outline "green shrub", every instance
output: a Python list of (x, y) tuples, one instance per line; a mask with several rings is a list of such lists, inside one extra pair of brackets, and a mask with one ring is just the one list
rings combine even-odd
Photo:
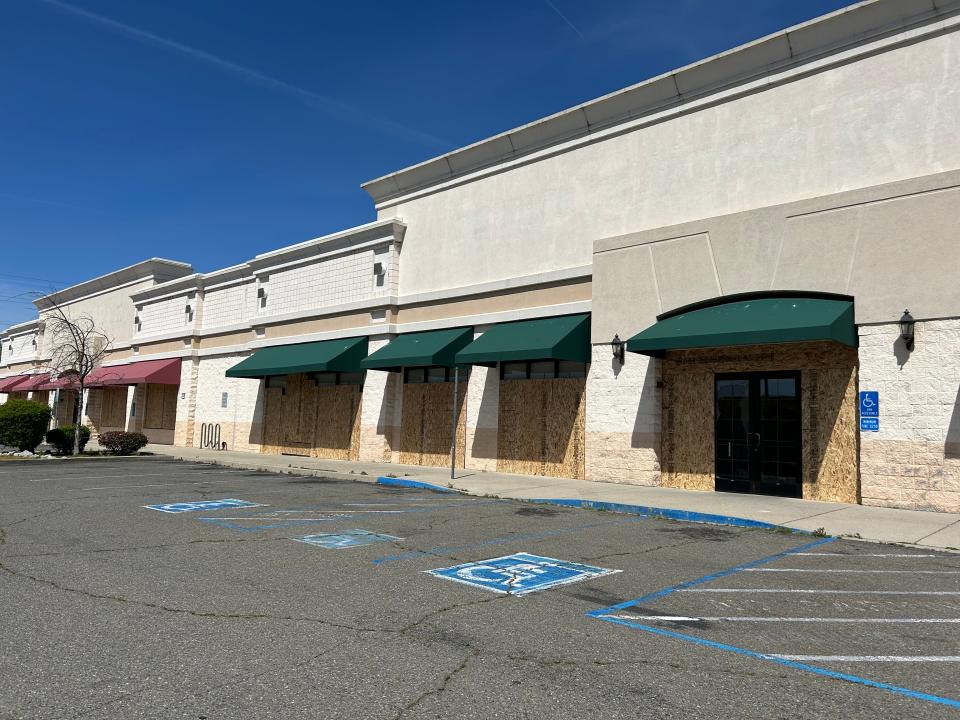
[[(46, 433), (46, 442), (55, 447), (60, 455), (72, 455), (74, 443), (74, 428), (71, 424), (60, 428), (52, 429)], [(80, 427), (79, 451), (83, 452), (84, 448), (91, 436), (91, 431), (89, 427), (82, 425)]]
[(148, 439), (144, 434), (135, 432), (112, 431), (104, 433), (99, 436), (98, 443), (110, 453), (116, 455), (131, 455), (137, 452), (148, 443)]
[(43, 441), (44, 435), (50, 416), (50, 409), (46, 404), (28, 400), (13, 398), (0, 406), (0, 444), (16, 447), (21, 450), (32, 450)]

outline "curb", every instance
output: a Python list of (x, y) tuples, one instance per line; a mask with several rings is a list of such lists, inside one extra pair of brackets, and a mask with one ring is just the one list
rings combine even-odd
[(655, 507), (602, 501), (571, 499), (531, 499), (526, 502), (606, 511), (683, 521), (757, 529), (788, 531), (795, 534), (813, 534), (809, 531), (791, 528), (786, 526), (745, 518)]
[(424, 489), (436, 492), (450, 494), (461, 494), (461, 491), (427, 482), (393, 477), (382, 476), (376, 478), (376, 484), (391, 487), (397, 487), (417, 489)]

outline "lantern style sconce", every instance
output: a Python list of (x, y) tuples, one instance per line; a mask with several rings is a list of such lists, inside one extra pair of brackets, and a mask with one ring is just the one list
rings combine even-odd
[(908, 351), (913, 351), (914, 347), (915, 329), (915, 320), (908, 310), (905, 310), (899, 321), (900, 332), (900, 336), (903, 341), (905, 346)]
[(619, 361), (621, 365), (624, 364), (625, 354), (626, 342), (620, 339), (618, 334), (616, 334), (610, 344), (612, 349), (613, 357)]

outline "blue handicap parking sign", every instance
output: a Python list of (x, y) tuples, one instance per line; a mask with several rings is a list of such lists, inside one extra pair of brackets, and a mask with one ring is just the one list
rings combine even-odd
[(859, 395), (860, 397), (860, 418), (867, 418), (872, 417), (874, 418), (879, 417), (879, 395), (878, 391), (861, 391)]
[(257, 507), (261, 506), (260, 504), (236, 499), (223, 499), (217, 500), (160, 504), (143, 506), (149, 509), (167, 513), (180, 513), (198, 511), (207, 511), (228, 508), (242, 508)]
[(297, 541), (330, 549), (339, 549), (400, 540), (401, 538), (385, 534), (376, 533), (360, 529), (354, 529), (338, 533), (324, 533), (292, 538)]
[(521, 595), (561, 585), (616, 573), (620, 571), (571, 562), (520, 552), (511, 555), (427, 571), (435, 576), (504, 594)]

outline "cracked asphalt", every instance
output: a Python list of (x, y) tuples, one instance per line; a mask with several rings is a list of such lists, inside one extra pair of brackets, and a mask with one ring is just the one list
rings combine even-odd
[[(286, 718), (784, 718), (955, 717), (958, 709), (910, 695), (819, 674), (685, 639), (680, 634), (753, 651), (848, 656), (889, 655), (960, 656), (959, 626), (936, 618), (960, 618), (959, 556), (930, 554), (912, 559), (902, 549), (842, 540), (762, 566), (779, 572), (745, 572), (626, 608), (616, 623), (586, 614), (808, 544), (810, 536), (639, 518), (618, 514), (378, 486), (368, 483), (261, 473), (154, 458), (0, 463), (0, 718), (179, 718), (203, 720)], [(491, 592), (429, 575), (424, 571), (523, 551), (622, 571), (518, 597)], [(847, 660), (818, 666), (937, 696), (958, 697), (955, 662), (852, 664)], [(740, 622), (727, 617), (844, 615), (928, 618), (933, 624), (882, 625)], [(400, 540), (327, 550), (290, 538), (354, 529), (389, 534)], [(170, 514), (148, 510), (144, 505), (238, 497), (261, 506)], [(819, 594), (824, 589), (874, 589), (862, 598)], [(653, 626), (660, 634), (617, 622)], [(849, 567), (871, 572), (848, 577)]]

